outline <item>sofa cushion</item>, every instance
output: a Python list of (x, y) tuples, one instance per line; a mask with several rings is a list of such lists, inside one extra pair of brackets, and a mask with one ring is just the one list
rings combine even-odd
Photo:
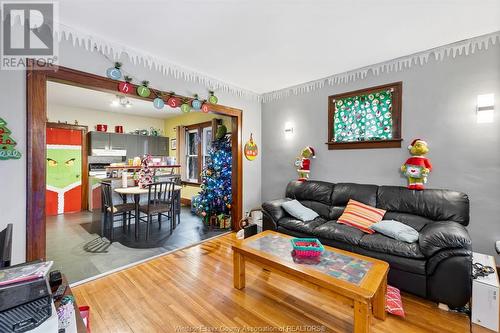
[(412, 243), (408, 243), (390, 238), (384, 235), (376, 233), (378, 234), (367, 235), (365, 234), (361, 239), (359, 243), (361, 247), (372, 251), (390, 254), (407, 258), (424, 259), (425, 257), (420, 250), (418, 242)]
[(352, 199), (350, 199), (343, 213), (339, 218), (337, 222), (355, 227), (367, 233), (373, 233), (375, 232), (369, 227), (375, 223), (380, 222), (385, 214), (385, 210), (379, 209), (362, 203)]
[(331, 206), (331, 198), (334, 187), (334, 184), (326, 182), (318, 181), (291, 181), (288, 185), (286, 191), (286, 197), (297, 200), (302, 201), (316, 201)]
[(300, 203), (306, 207), (310, 209), (311, 209), (317, 213), (322, 217), (328, 220), (329, 219), (330, 211), (330, 206), (321, 202), (315, 201), (305, 200), (301, 200)]
[(404, 187), (392, 186), (381, 186), (378, 188), (377, 201), (377, 207), (390, 211), (419, 215), (435, 221), (447, 220), (454, 221), (466, 226), (469, 222), (469, 200), (466, 194), (449, 190), (427, 189), (423, 191), (418, 191), (410, 190)]
[(358, 245), (360, 241), (364, 234), (361, 230), (347, 225), (339, 224), (335, 221), (329, 221), (317, 227), (313, 231), (313, 235), (321, 238), (334, 240), (348, 243), (354, 245)]
[(386, 212), (385, 217), (384, 215), (384, 220), (393, 220), (398, 221), (407, 225), (420, 232), (427, 224), (435, 222), (424, 217), (412, 214), (396, 212)]
[(278, 222), (278, 226), (280, 226), (290, 230), (312, 234), (315, 228), (327, 222), (326, 220), (320, 217), (317, 218), (311, 221), (307, 221), (305, 222), (300, 220), (293, 217), (287, 217), (289, 216), (281, 218)]
[(282, 205), (283, 209), (289, 214), (294, 217), (304, 222), (313, 220), (319, 216), (315, 211), (301, 204), (299, 201), (295, 200), (289, 200), (291, 201), (283, 202)]
[(374, 224), (369, 228), (391, 238), (409, 243), (413, 243), (419, 240), (419, 233), (413, 228), (409, 226), (398, 221), (392, 220), (383, 220), (379, 222)]

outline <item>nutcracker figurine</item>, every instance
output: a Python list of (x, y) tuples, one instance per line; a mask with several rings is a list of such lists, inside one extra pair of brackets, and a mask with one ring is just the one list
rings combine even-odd
[(298, 180), (301, 181), (306, 181), (309, 177), (310, 171), (310, 167), (311, 159), (316, 157), (314, 148), (307, 146), (301, 151), (301, 155), (297, 158), (295, 163), (299, 177)]

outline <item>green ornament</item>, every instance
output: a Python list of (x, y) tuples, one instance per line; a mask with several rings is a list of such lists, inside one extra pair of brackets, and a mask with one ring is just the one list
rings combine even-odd
[(185, 113), (187, 113), (191, 111), (191, 106), (187, 103), (183, 103), (181, 106), (181, 111)]
[(210, 91), (210, 95), (208, 99), (208, 102), (211, 104), (217, 104), (218, 102), (218, 98), (215, 96), (213, 91)]
[(141, 85), (137, 87), (137, 94), (142, 97), (144, 97), (146, 98), (150, 96), (150, 90), (148, 87), (149, 82), (147, 81), (143, 81)]

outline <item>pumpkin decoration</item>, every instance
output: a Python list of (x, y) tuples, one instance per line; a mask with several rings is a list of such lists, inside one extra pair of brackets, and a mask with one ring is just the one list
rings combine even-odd
[(245, 144), (244, 149), (244, 154), (247, 159), (247, 160), (252, 161), (257, 157), (258, 153), (258, 147), (254, 141), (253, 140), (253, 134), (251, 133), (249, 141)]

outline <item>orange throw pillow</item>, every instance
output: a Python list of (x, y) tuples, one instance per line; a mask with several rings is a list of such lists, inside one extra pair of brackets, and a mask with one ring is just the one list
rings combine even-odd
[(371, 234), (375, 232), (369, 227), (382, 220), (386, 212), (385, 210), (376, 208), (351, 199), (350, 199), (343, 213), (339, 218), (337, 222), (338, 223), (349, 225), (357, 228), (365, 232)]

